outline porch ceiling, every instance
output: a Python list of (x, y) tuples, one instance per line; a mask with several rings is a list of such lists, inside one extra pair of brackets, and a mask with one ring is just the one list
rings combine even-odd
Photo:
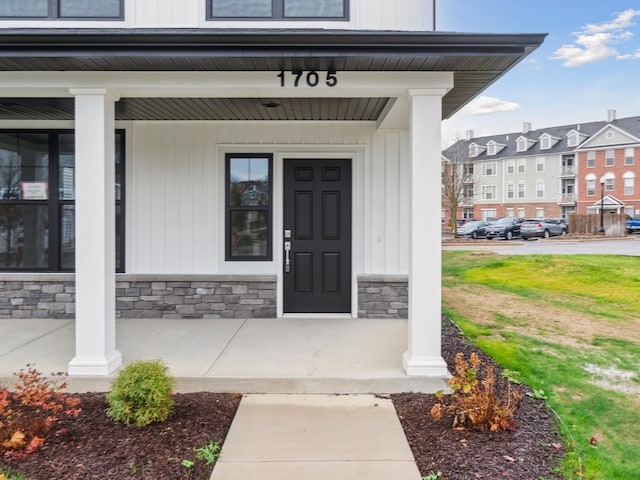
[[(116, 103), (116, 120), (279, 120), (364, 121), (376, 121), (386, 104), (389, 98), (202, 98), (123, 98)], [(74, 98), (0, 98), (0, 119), (9, 120), (74, 120)]]
[[(0, 33), (0, 71), (275, 71), (286, 70), (387, 71), (454, 72), (454, 88), (443, 98), (442, 118), (448, 118), (538, 47), (544, 40), (545, 34), (476, 34), (445, 32), (417, 32), (296, 30), (121, 29), (3, 29)], [(120, 102), (120, 118), (138, 118), (132, 115), (158, 118), (171, 113), (177, 119), (200, 119), (204, 115), (216, 114), (215, 119), (280, 119), (276, 108), (264, 110), (262, 99), (197, 99), (137, 99)], [(376, 119), (388, 99), (349, 99), (278, 99), (283, 111), (287, 110), (289, 119), (316, 119), (324, 119), (322, 112), (330, 119)], [(30, 115), (38, 115), (39, 108), (67, 111), (63, 99), (50, 99), (42, 104), (34, 103)], [(27, 115), (29, 103), (11, 99), (23, 107), (23, 114)], [(0, 118), (5, 118), (8, 113), (5, 106), (0, 111)]]

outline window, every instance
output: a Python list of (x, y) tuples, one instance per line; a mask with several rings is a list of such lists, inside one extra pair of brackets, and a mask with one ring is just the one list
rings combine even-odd
[(525, 208), (521, 208), (523, 207), (517, 209), (518, 213), (518, 217), (525, 217)]
[(526, 195), (526, 191), (525, 184), (523, 183), (518, 183), (517, 190), (519, 199), (524, 199)]
[(542, 173), (545, 169), (545, 158), (543, 157), (537, 157), (536, 160), (536, 172)]
[(484, 185), (486, 186), (482, 186), (482, 199), (485, 200), (492, 200), (496, 199), (496, 186), (494, 185)]
[(517, 161), (518, 173), (520, 174), (524, 174), (526, 171), (526, 159), (522, 158), (518, 158)]
[(541, 199), (539, 198), (544, 198), (545, 194), (545, 185), (544, 181), (537, 181), (536, 184), (536, 198)]
[(586, 176), (586, 192), (587, 196), (595, 196), (596, 192), (596, 179), (595, 175), (591, 174), (590, 174)]
[(248, 19), (310, 20), (315, 19), (348, 19), (348, 10), (349, 4), (348, 0), (207, 0), (207, 18), (212, 19), (226, 19), (231, 20)]
[(542, 136), (540, 140), (540, 149), (550, 149), (551, 147), (551, 141), (550, 137), (546, 136)]
[(625, 172), (623, 176), (624, 180), (624, 195), (633, 195), (634, 193), (634, 186), (635, 174), (632, 172)]
[(577, 133), (576, 132), (572, 132), (568, 135), (567, 142), (568, 147), (574, 147), (578, 145), (579, 141), (579, 137)]
[(612, 149), (608, 149), (606, 150), (605, 159), (605, 165), (608, 166), (613, 166), (614, 164), (614, 150)]
[(463, 174), (465, 178), (468, 178), (473, 177), (474, 169), (474, 167), (472, 163), (468, 162), (463, 165)]
[(537, 207), (536, 210), (536, 218), (543, 218), (544, 216), (544, 208), (542, 207)]
[(507, 174), (514, 174), (515, 172), (515, 159), (511, 159), (507, 160)]
[(123, 19), (123, 4), (124, 0), (7, 0), (0, 3), (0, 17), (7, 18), (19, 18), (23, 19), (27, 18), (56, 20), (57, 19)]
[[(0, 269), (16, 271), (73, 271), (75, 264), (75, 139), (73, 131), (23, 130), (19, 131), (0, 131), (0, 239)], [(124, 271), (124, 132), (117, 130), (115, 150), (116, 186), (116, 271)]]
[(228, 154), (226, 160), (226, 260), (243, 260), (270, 261), (272, 257), (272, 243), (271, 239), (272, 221), (271, 205), (272, 201), (272, 154)]
[(513, 199), (515, 196), (515, 187), (513, 183), (509, 183), (506, 187), (507, 187), (507, 199)]
[(595, 151), (588, 151), (587, 154), (587, 167), (591, 168), (594, 167), (595, 167), (595, 160), (596, 158)]
[(633, 165), (634, 163), (634, 148), (626, 148), (625, 151), (625, 165)]
[(525, 152), (527, 149), (527, 145), (528, 143), (526, 139), (522, 138), (517, 140), (517, 152)]
[(613, 191), (615, 186), (615, 178), (612, 176), (606, 175), (605, 178), (605, 191)]
[(468, 201), (472, 201), (474, 196), (474, 189), (473, 185), (464, 185), (463, 188), (462, 192), (463, 200)]
[(506, 216), (510, 218), (514, 217), (514, 208), (510, 207), (509, 207), (507, 208), (506, 209)]
[(483, 209), (481, 210), (482, 214), (482, 219), (486, 221), (489, 219), (495, 219), (497, 214), (496, 209)]
[(496, 163), (494, 162), (485, 162), (483, 163), (482, 164), (482, 175), (485, 176), (494, 176), (497, 174), (496, 171)]

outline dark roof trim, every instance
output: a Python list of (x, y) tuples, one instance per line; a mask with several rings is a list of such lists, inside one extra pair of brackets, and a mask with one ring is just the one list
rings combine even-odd
[(480, 55), (516, 56), (525, 54), (539, 46), (545, 38), (546, 34), (472, 34), (445, 32), (352, 31), (338, 30), (251, 30), (187, 29), (2, 29), (0, 33), (0, 55), (5, 57), (18, 56), (38, 57), (59, 56), (69, 57), (93, 55), (105, 56), (140, 55), (148, 56), (183, 55), (231, 55), (244, 57), (281, 55), (287, 56), (349, 55), (410, 56), (471, 56)]

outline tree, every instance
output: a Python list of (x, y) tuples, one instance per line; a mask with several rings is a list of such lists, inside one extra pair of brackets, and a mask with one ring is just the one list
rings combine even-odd
[(450, 226), (454, 234), (457, 235), (457, 225), (456, 220), (459, 207), (473, 200), (475, 183), (474, 170), (474, 165), (468, 153), (468, 142), (458, 140), (452, 145), (443, 151), (442, 160), (442, 197), (443, 208), (447, 209), (449, 213)]

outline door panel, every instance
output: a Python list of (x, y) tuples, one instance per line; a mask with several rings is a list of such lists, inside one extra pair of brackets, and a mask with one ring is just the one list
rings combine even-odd
[(287, 252), (285, 251), (284, 286), (284, 313), (349, 313), (351, 309), (351, 162), (346, 160), (287, 159), (284, 162), (284, 229), (291, 232), (289, 238), (286, 234), (283, 242), (290, 242), (289, 269), (286, 265)]

